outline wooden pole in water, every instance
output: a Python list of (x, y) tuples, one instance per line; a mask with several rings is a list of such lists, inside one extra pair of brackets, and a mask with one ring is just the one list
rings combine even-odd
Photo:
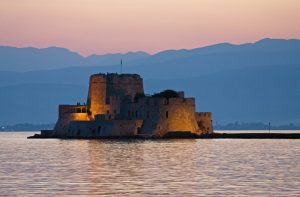
[(271, 127), (271, 123), (269, 121), (269, 132), (270, 134)]

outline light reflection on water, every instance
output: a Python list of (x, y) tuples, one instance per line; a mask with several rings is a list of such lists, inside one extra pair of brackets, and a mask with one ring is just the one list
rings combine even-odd
[(257, 140), (241, 139), (209, 139), (159, 140), (155, 141), (147, 140), (79, 140), (35, 139), (26, 139), (31, 133), (0, 133), (0, 193), (5, 196), (18, 195), (22, 196), (43, 195), (87, 195), (100, 194), (114, 196), (134, 196), (167, 195), (178, 196), (237, 195), (300, 196), (300, 140), (293, 140), (261, 139)]

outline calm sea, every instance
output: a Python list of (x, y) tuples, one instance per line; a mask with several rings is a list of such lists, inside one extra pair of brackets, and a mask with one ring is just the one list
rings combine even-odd
[(300, 140), (272, 139), (268, 140), (262, 139), (257, 140), (229, 139), (195, 139), (173, 140), (69, 140), (47, 139), (25, 139), (34, 133), (26, 132), (0, 132), (0, 196), (47, 196), (78, 195), (139, 196), (220, 196), (224, 195), (231, 196), (300, 196)]

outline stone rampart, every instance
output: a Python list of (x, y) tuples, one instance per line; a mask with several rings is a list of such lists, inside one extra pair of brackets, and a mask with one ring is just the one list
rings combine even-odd
[(143, 120), (94, 120), (92, 121), (77, 121), (71, 122), (67, 132), (66, 137), (89, 137), (93, 138), (102, 137), (132, 137), (138, 135), (141, 127), (143, 123)]
[(89, 120), (88, 114), (87, 111), (87, 106), (85, 105), (59, 105), (59, 117), (54, 129), (55, 133), (63, 133), (67, 132), (68, 126), (71, 121), (78, 121)]

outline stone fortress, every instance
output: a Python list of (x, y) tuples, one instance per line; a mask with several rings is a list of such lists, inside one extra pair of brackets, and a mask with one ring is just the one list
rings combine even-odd
[(212, 112), (195, 112), (195, 98), (184, 98), (184, 92), (176, 92), (171, 90), (167, 90), (153, 95), (144, 95), (143, 80), (138, 74), (114, 74), (116, 73), (104, 74), (95, 74), (90, 77), (87, 101), (86, 105), (59, 105), (59, 115), (58, 120), (53, 131), (42, 131), (41, 136), (65, 138), (94, 138), (127, 137), (157, 138), (170, 137), (193, 137), (213, 133), (212, 120)]

